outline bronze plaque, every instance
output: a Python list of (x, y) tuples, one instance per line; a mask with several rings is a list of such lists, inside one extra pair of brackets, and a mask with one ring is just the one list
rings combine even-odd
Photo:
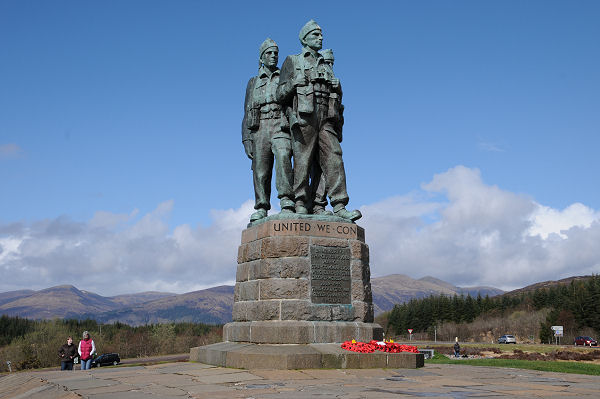
[(312, 303), (323, 304), (351, 304), (351, 284), (350, 261), (351, 257), (350, 248), (329, 247), (319, 246), (311, 246), (311, 299)]

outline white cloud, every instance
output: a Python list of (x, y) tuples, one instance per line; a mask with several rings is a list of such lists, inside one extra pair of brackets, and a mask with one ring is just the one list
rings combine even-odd
[[(513, 193), (483, 182), (479, 170), (458, 166), (435, 176), (418, 191), (361, 207), (364, 217), (358, 223), (366, 229), (366, 238), (371, 250), (371, 269), (374, 276), (401, 273), (416, 277), (430, 275), (458, 285), (489, 285), (501, 288), (515, 288), (539, 281), (559, 279), (567, 276), (600, 273), (600, 213), (581, 204), (574, 204), (560, 211), (539, 204), (527, 196)], [(248, 200), (237, 209), (211, 210), (212, 223), (207, 226), (180, 225), (170, 230), (169, 218), (175, 203), (167, 200), (147, 215), (134, 210), (128, 214), (98, 212), (88, 222), (76, 222), (63, 217), (29, 224), (0, 225), (0, 291), (28, 288), (38, 289), (60, 284), (72, 284), (82, 289), (106, 295), (155, 290), (181, 293), (226, 283), (231, 285), (235, 279), (237, 248), (252, 209), (252, 201)]]
[(22, 151), (20, 147), (17, 145), (13, 143), (7, 143), (9, 144), (4, 144), (0, 145), (0, 160), (5, 159), (12, 159), (17, 158), (21, 155)]
[(158, 205), (154, 211), (136, 218), (138, 211), (123, 215), (99, 212), (87, 223), (74, 222), (64, 218), (37, 222), (30, 225), (13, 227), (0, 235), (0, 291), (27, 288), (38, 289), (60, 284), (72, 284), (82, 289), (106, 295), (154, 290), (182, 293), (226, 283), (232, 284), (235, 279), (237, 251), (243, 229), (252, 210), (252, 204), (249, 200), (238, 209), (212, 211), (213, 223), (208, 227), (181, 225), (169, 232), (168, 219), (174, 205), (172, 200)]
[(504, 288), (514, 288), (540, 281), (558, 279), (569, 276), (596, 273), (600, 272), (600, 246), (596, 245), (600, 236), (600, 214), (580, 204), (575, 204), (561, 211), (542, 206), (529, 197), (509, 192), (483, 182), (479, 170), (458, 166), (436, 176), (422, 187), (427, 194), (446, 196), (446, 204), (406, 198), (396, 201), (396, 206), (389, 206), (389, 200), (363, 207), (364, 220), (360, 222), (365, 228), (371, 251), (371, 271), (377, 276), (401, 272), (416, 277), (430, 275), (460, 285), (488, 285)]
[(480, 141), (478, 144), (478, 146), (481, 150), (489, 152), (504, 152), (505, 150), (501, 147), (495, 143), (490, 142), (486, 142)]
[(556, 234), (562, 238), (568, 238), (566, 231), (574, 227), (580, 227), (589, 228), (593, 222), (600, 219), (600, 213), (580, 203), (574, 203), (561, 211), (544, 206), (539, 206), (532, 216), (532, 225), (528, 232), (531, 235), (539, 235), (545, 239), (551, 234)]

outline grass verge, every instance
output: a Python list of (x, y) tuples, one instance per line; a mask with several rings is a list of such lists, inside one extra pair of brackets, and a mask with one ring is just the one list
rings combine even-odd
[(525, 369), (554, 372), (579, 374), (594, 375), (600, 375), (600, 365), (587, 363), (560, 361), (534, 361), (511, 359), (450, 359), (443, 355), (436, 354), (433, 359), (427, 360), (426, 364), (460, 364), (476, 366), (501, 367)]

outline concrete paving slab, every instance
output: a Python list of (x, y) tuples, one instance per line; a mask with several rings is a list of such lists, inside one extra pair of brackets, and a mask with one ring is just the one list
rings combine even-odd
[(203, 384), (199, 383), (192, 386), (186, 387), (188, 394), (192, 396), (196, 396), (206, 398), (210, 398), (214, 397), (213, 394), (224, 392), (230, 392), (236, 390), (228, 385), (207, 384)]
[(234, 383), (238, 383), (243, 381), (262, 380), (262, 378), (251, 373), (247, 372), (242, 372), (240, 373), (226, 373), (218, 375), (218, 374), (207, 376), (201, 376), (195, 377), (195, 380), (202, 383), (209, 384)]
[(348, 379), (353, 377), (343, 370), (319, 370), (309, 369), (307, 370), (302, 370), (301, 373), (307, 376), (309, 376), (315, 379)]
[(216, 367), (216, 366), (199, 363), (179, 363), (176, 365), (170, 365), (172, 366), (165, 365), (161, 365), (152, 369), (157, 372), (162, 373), (162, 372), (171, 373), (185, 373), (196, 370), (212, 369)]
[(253, 374), (268, 380), (304, 380), (308, 378), (308, 374), (304, 371), (296, 370), (253, 370), (252, 372)]
[(117, 384), (113, 385), (94, 388), (83, 389), (73, 391), (75, 392), (83, 397), (87, 395), (99, 394), (121, 392), (125, 392), (133, 390), (137, 390), (140, 389), (136, 386), (128, 384)]
[(146, 393), (150, 395), (157, 395), (161, 397), (177, 397), (181, 398), (183, 397), (187, 398), (188, 394), (187, 390), (177, 387), (170, 387), (154, 384), (155, 385), (150, 385), (142, 388), (141, 391)]
[(181, 399), (181, 396), (166, 396), (150, 394), (146, 392), (136, 391), (128, 391), (130, 392), (106, 393), (87, 396), (87, 399), (146, 399), (150, 398), (171, 399)]
[(131, 384), (140, 387), (141, 387), (153, 384), (163, 385), (165, 386), (174, 387), (182, 385), (189, 385), (194, 383), (194, 378), (191, 376), (177, 374), (155, 373), (149, 373), (147, 374), (141, 374), (137, 376), (133, 376), (122, 378), (113, 377), (116, 382)]
[(83, 380), (63, 381), (56, 384), (66, 389), (72, 391), (91, 389), (93, 388), (110, 386), (119, 384), (118, 382), (110, 380), (96, 379), (81, 379)]
[(344, 370), (345, 374), (356, 377), (365, 378), (385, 378), (394, 375), (395, 370), (382, 369), (347, 369), (349, 370)]
[(80, 399), (79, 395), (78, 395), (73, 392), (67, 392), (60, 388), (56, 386), (45, 385), (35, 388), (29, 390), (17, 396), (14, 396), (13, 399)]
[(510, 369), (446, 365), (428, 365), (420, 369), (391, 369), (263, 370), (242, 370), (203, 366), (197, 363), (173, 363), (132, 369), (126, 367), (116, 368), (108, 372), (97, 370), (86, 372), (63, 373), (50, 371), (16, 373), (0, 377), (0, 397), (8, 399), (71, 399), (77, 398), (100, 399), (125, 399), (152, 398), (171, 399), (194, 398), (260, 398), (285, 399), (318, 397), (351, 399), (366, 398), (410, 397), (467, 399), (474, 398), (526, 398), (555, 397), (600, 398), (600, 377)]
[(182, 372), (182, 374), (193, 376), (202, 376), (200, 377), (215, 375), (229, 374), (242, 373), (247, 371), (245, 370), (231, 368), (211, 367), (212, 368), (198, 369), (192, 369)]
[(36, 388), (44, 385), (39, 377), (36, 377), (29, 374), (21, 373), (16, 373), (3, 376), (0, 380), (0, 397), (4, 397), (7, 395), (12, 395), (16, 396), (24, 393)]

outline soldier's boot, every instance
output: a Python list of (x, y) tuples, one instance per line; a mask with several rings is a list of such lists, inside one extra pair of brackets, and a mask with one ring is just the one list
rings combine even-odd
[(295, 205), (295, 210), (296, 214), (308, 214), (308, 209), (305, 207), (304, 202), (300, 201), (297, 201)]
[(360, 219), (362, 216), (361, 212), (358, 210), (348, 211), (343, 204), (337, 204), (334, 208), (334, 214), (337, 216), (353, 221)]
[(281, 212), (279, 213), (294, 213), (295, 211), (295, 204), (293, 201), (286, 197), (282, 197), (280, 201)]
[(333, 212), (330, 211), (325, 209), (325, 207), (321, 205), (314, 205), (313, 208), (313, 212), (311, 212), (315, 215), (329, 216), (333, 215)]
[(259, 208), (257, 211), (252, 214), (250, 218), (250, 222), (254, 222), (261, 219), (266, 217), (267, 215), (267, 210), (263, 209), (264, 208)]

